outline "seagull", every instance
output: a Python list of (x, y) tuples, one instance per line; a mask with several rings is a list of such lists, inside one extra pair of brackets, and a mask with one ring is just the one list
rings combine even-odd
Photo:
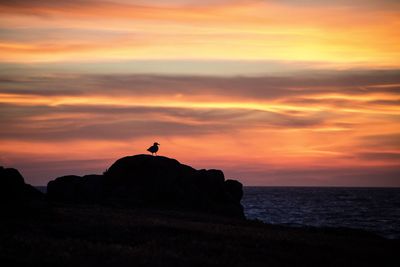
[(154, 145), (150, 147), (146, 150), (152, 153), (152, 155), (155, 154), (157, 155), (157, 151), (160, 149), (158, 147), (160, 144), (156, 142), (153, 144)]

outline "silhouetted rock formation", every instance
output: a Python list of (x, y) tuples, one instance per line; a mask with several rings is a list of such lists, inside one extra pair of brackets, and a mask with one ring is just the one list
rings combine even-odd
[(176, 160), (160, 156), (136, 155), (119, 159), (103, 175), (73, 176), (65, 176), (49, 182), (47, 191), (49, 199), (57, 201), (77, 202), (111, 203), (135, 207), (145, 206), (150, 207), (187, 209), (235, 217), (244, 218), (243, 208), (240, 203), (243, 194), (241, 182), (233, 180), (225, 180), (223, 172), (219, 170), (196, 170), (189, 166), (181, 164)]
[(17, 169), (0, 167), (0, 207), (5, 211), (16, 212), (16, 213), (20, 212), (24, 209), (28, 209), (34, 206), (39, 201), (43, 200), (43, 194), (30, 185), (24, 183), (24, 179)]
[(47, 196), (50, 200), (62, 202), (71, 202), (75, 203), (84, 202), (91, 202), (95, 203), (101, 201), (104, 196), (103, 175), (86, 175), (82, 177), (73, 175), (66, 176), (60, 177), (53, 181), (50, 181), (47, 186)]

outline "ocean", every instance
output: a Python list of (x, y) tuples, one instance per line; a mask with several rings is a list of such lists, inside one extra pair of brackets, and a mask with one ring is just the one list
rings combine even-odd
[(366, 230), (390, 239), (400, 239), (400, 188), (347, 188), (325, 187), (245, 187), (242, 202), (245, 212), (247, 218), (260, 220), (270, 224), (284, 225), (300, 227), (308, 226), (319, 227), (342, 227)]

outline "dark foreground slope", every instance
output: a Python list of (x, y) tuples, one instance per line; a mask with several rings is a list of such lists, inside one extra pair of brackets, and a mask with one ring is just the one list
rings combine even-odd
[(113, 208), (95, 205), (57, 205), (52, 208), (52, 212), (45, 216), (35, 217), (28, 217), (22, 220), (8, 217), (0, 221), (0, 258), (1, 266), (213, 266), (399, 266), (399, 241), (387, 240), (364, 233), (343, 230), (297, 229), (271, 226), (257, 222), (177, 211), (142, 209)]
[(243, 219), (240, 201), (242, 190), (241, 183), (224, 179), (222, 172), (215, 170), (195, 170), (169, 158), (139, 156), (120, 159), (103, 175), (81, 176), (68, 176), (57, 179), (48, 187), (50, 194), (46, 199), (30, 186), (25, 184), (22, 176), (14, 169), (0, 169), (1, 194), (0, 247), (0, 266), (86, 266), (227, 266), (400, 266), (398, 255), (399, 241), (387, 240), (367, 233), (348, 230), (298, 229), (278, 227)]

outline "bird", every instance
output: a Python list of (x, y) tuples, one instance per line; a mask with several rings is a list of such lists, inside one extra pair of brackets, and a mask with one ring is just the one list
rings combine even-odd
[(157, 151), (159, 150), (158, 146), (160, 145), (159, 143), (155, 142), (152, 146), (147, 149), (147, 151), (151, 152), (153, 156), (153, 154), (156, 154), (157, 156)]

